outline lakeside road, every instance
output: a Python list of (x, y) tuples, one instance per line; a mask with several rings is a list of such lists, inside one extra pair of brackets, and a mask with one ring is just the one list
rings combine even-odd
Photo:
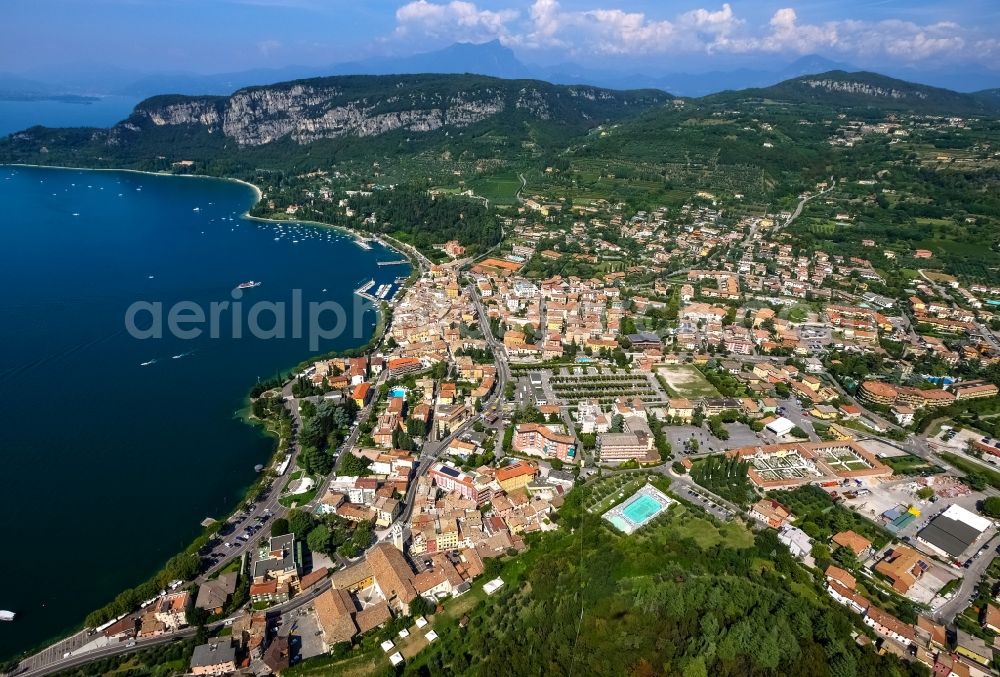
[[(119, 643), (74, 655), (89, 643), (97, 639), (99, 635), (88, 630), (82, 630), (22, 660), (18, 669), (9, 675), (40, 675), (67, 668), (85, 664), (95, 660), (164, 643), (182, 637), (194, 634), (194, 628), (190, 628), (191, 632), (182, 631), (163, 636), (136, 640), (136, 646), (131, 648)], [(261, 535), (242, 542), (235, 540), (235, 525), (266, 516), (271, 519), (285, 515), (288, 510), (278, 502), (284, 485), (280, 477), (273, 479), (269, 488), (253, 505), (247, 516), (234, 523), (231, 518), (223, 522), (218, 533), (218, 543), (206, 557), (216, 552), (224, 557), (196, 578), (194, 584), (202, 584), (215, 572), (223, 568), (236, 558), (252, 552), (257, 543), (269, 533), (269, 523), (264, 521)], [(299, 451), (297, 431), (293, 426), (292, 439), (289, 446), (292, 457), (289, 468), (293, 467)], [(239, 545), (227, 548), (222, 544), (227, 542), (222, 532), (229, 524), (233, 529), (227, 532)], [(286, 386), (290, 392), (291, 383)]]
[[(64, 657), (60, 656), (46, 665), (14, 672), (9, 674), (27, 677), (39, 677), (82, 666), (95, 661), (123, 654), (132, 653), (192, 637), (198, 632), (195, 627), (187, 627), (178, 631), (154, 637), (135, 640), (134, 646), (129, 646), (125, 643), (111, 644), (80, 655)], [(284, 614), (308, 605), (331, 587), (328, 579), (315, 585), (307, 591), (288, 601), (269, 608), (269, 611)], [(231, 623), (239, 615), (235, 615), (205, 626), (214, 632)]]

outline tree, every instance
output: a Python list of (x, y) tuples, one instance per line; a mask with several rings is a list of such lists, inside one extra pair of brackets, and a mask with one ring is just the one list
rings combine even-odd
[(314, 528), (308, 533), (307, 542), (308, 546), (311, 551), (327, 554), (331, 551), (331, 533), (328, 527), (324, 524), (320, 524)]
[[(917, 497), (923, 500), (926, 500), (934, 496), (934, 489), (930, 487), (923, 487), (916, 492)], [(1000, 498), (998, 498), (998, 504), (997, 506), (1000, 511)], [(998, 516), (1000, 516), (1000, 512), (998, 512)]]
[(418, 595), (409, 605), (409, 615), (415, 618), (432, 614), (435, 609), (435, 605), (422, 596)]
[(967, 473), (965, 477), (961, 479), (974, 491), (981, 491), (987, 487), (988, 480), (984, 473), (973, 471)]
[(699, 655), (687, 663), (682, 672), (682, 677), (708, 677), (708, 672), (704, 656)]
[(812, 556), (821, 570), (826, 568), (829, 564), (832, 558), (832, 554), (829, 547), (823, 543), (814, 543), (811, 550)]
[(987, 516), (995, 518), (1000, 518), (1000, 497), (996, 496), (992, 496), (987, 498), (983, 501), (981, 510)]
[(426, 425), (424, 420), (414, 417), (410, 417), (406, 423), (406, 428), (407, 432), (410, 437), (423, 437), (426, 433)]
[(290, 533), (290, 528), (288, 520), (284, 518), (277, 518), (272, 522), (271, 529), (271, 537), (278, 537)]
[(371, 465), (371, 460), (365, 457), (360, 457), (356, 456), (352, 453), (345, 453), (341, 458), (341, 464), (339, 474), (347, 476), (366, 476), (370, 474), (369, 466)]
[[(189, 626), (200, 627), (206, 624), (211, 614), (209, 610), (200, 608), (190, 605), (185, 611), (185, 619)], [(197, 596), (197, 587), (191, 592), (191, 597), (194, 598)]]
[(295, 534), (298, 539), (305, 539), (313, 528), (315, 523), (315, 518), (309, 513), (300, 509), (292, 509), (287, 516), (287, 520), (289, 527), (289, 532)]

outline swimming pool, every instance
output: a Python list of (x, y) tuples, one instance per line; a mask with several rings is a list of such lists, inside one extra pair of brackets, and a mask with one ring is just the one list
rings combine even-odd
[(641, 525), (660, 512), (663, 508), (657, 501), (650, 496), (644, 494), (639, 496), (629, 504), (623, 508), (622, 513), (627, 518), (637, 525)]
[(389, 392), (390, 397), (395, 397), (400, 398), (405, 397), (407, 392), (405, 388), (401, 387), (393, 387)]
[(626, 534), (631, 534), (668, 509), (674, 501), (654, 486), (647, 484), (639, 489), (631, 496), (623, 502), (604, 513), (603, 518), (609, 522), (617, 529)]

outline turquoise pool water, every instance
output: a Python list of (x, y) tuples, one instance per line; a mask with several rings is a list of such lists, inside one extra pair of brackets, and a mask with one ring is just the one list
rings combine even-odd
[(662, 510), (662, 506), (654, 499), (647, 495), (641, 495), (628, 505), (623, 508), (622, 512), (626, 517), (637, 525), (641, 525), (657, 514)]
[(406, 389), (401, 387), (393, 387), (389, 392), (390, 397), (397, 397), (401, 398), (406, 396)]

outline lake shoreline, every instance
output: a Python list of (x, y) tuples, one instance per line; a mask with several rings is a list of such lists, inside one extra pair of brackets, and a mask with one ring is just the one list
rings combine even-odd
[[(277, 224), (294, 222), (315, 227), (328, 228), (344, 232), (354, 238), (355, 242), (372, 239), (409, 262), (411, 272), (421, 269), (421, 255), (419, 251), (404, 243), (394, 244), (377, 234), (367, 233), (345, 226), (311, 220), (293, 219), (275, 219), (253, 216), (249, 213), (263, 198), (263, 192), (259, 186), (244, 180), (228, 177), (193, 174), (177, 174), (128, 169), (108, 168), (93, 168), (17, 163), (2, 163), (0, 167), (17, 167), (48, 170), (74, 170), (84, 172), (98, 171), (105, 172), (126, 172), (157, 177), (181, 177), (207, 179), (237, 183), (251, 188), (255, 197), (241, 217), (252, 221)], [(280, 439), (272, 434), (262, 422), (246, 414), (246, 405), (252, 400), (248, 392), (241, 404), (242, 408), (236, 410), (236, 416), (243, 424), (255, 429), (264, 436), (272, 438), (273, 444), (269, 465), (275, 461), (280, 450)], [(384, 317), (383, 307), (381, 303), (374, 309), (378, 317), (376, 327), (367, 341), (355, 347), (341, 349), (334, 352), (372, 351), (388, 329), (386, 325), (388, 318)], [(19, 654), (22, 660), (79, 633), (84, 626), (76, 625), (39, 645), (26, 649)], [(248, 494), (257, 487), (263, 477), (259, 476), (240, 492), (240, 497), (228, 512), (218, 522), (223, 522), (240, 510)], [(182, 548), (178, 553), (183, 553), (214, 530), (210, 528), (201, 530), (186, 549)], [(390, 301), (384, 301), (390, 308), (395, 304)]]
[(386, 248), (406, 258), (410, 263), (411, 268), (420, 266), (417, 260), (419, 252), (415, 255), (406, 250), (411, 245), (397, 244), (389, 241), (390, 238), (377, 234), (364, 232), (347, 226), (306, 219), (277, 219), (254, 216), (250, 212), (263, 198), (263, 191), (259, 186), (246, 180), (230, 177), (199, 174), (180, 174), (121, 168), (95, 168), (54, 165), (46, 165), (22, 163), (0, 163), (0, 167), (21, 167), (25, 168), (107, 172), (122, 172), (159, 177), (171, 177), (205, 179), (237, 183), (248, 187), (254, 192), (255, 198), (253, 202), (241, 216), (249, 220), (268, 223), (298, 223), (329, 228), (347, 233), (359, 240), (373, 239)]
[(258, 186), (250, 182), (240, 179), (199, 174), (179, 174), (120, 168), (93, 168), (56, 165), (47, 165), (20, 163), (0, 163), (0, 167), (5, 166), (44, 169), (108, 172), (124, 172), (151, 176), (208, 179), (232, 182), (244, 185), (252, 189), (256, 196), (254, 202), (242, 216), (249, 216), (249, 211), (262, 199), (263, 193)]

